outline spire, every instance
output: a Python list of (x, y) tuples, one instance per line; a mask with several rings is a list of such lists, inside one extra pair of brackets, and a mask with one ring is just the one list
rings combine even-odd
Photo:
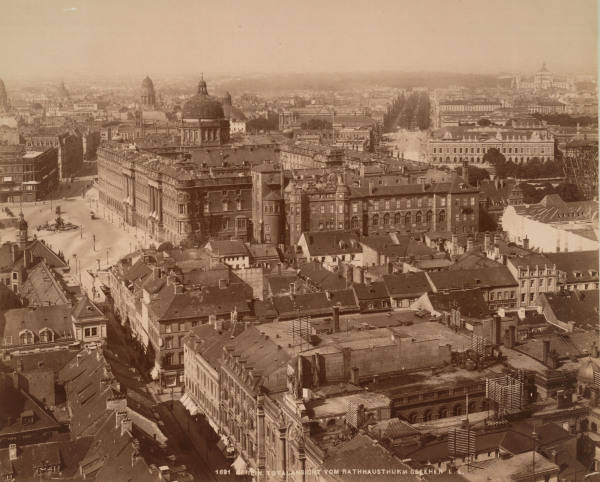
[(207, 85), (204, 79), (203, 78), (203, 72), (201, 75), (201, 79), (198, 85), (198, 92), (196, 92), (200, 95), (203, 95), (208, 96)]

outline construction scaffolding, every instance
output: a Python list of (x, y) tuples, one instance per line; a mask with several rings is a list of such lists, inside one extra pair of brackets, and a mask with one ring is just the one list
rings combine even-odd
[(500, 377), (486, 379), (486, 398), (493, 402), (497, 412), (497, 415), (501, 417), (507, 415), (517, 413), (523, 410), (524, 406), (524, 386), (523, 382), (509, 375)]
[(592, 200), (597, 198), (598, 186), (598, 144), (593, 142), (576, 141), (567, 145), (565, 154), (563, 158), (563, 170), (568, 182), (576, 185), (584, 196), (586, 200)]
[(468, 427), (464, 428), (454, 428), (449, 430), (448, 435), (448, 445), (449, 455), (455, 457), (469, 457), (474, 456), (476, 449), (476, 433)]
[(472, 334), (471, 341), (471, 349), (477, 353), (478, 354), (483, 356), (487, 353), (485, 349), (487, 344), (488, 344), (487, 339), (481, 336)]

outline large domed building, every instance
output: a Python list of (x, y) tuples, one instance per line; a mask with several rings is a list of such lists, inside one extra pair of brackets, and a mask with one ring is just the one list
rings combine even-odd
[(222, 102), (208, 94), (206, 82), (202, 79), (199, 83), (197, 93), (186, 102), (183, 107), (180, 131), (182, 146), (205, 146), (220, 145), (228, 142), (230, 138), (230, 124), (224, 113)]
[(156, 98), (154, 86), (152, 81), (149, 76), (145, 76), (147, 77), (142, 81), (141, 92), (141, 105), (142, 109), (147, 110), (154, 110), (156, 107)]

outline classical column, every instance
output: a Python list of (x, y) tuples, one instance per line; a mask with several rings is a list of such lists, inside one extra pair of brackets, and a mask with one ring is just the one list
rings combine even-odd
[(287, 472), (286, 447), (286, 427), (279, 427), (279, 437), (280, 441), (279, 448), (279, 470), (281, 471), (280, 480), (284, 482), (287, 480), (286, 472)]
[(257, 479), (258, 480), (266, 480), (265, 471), (265, 460), (266, 456), (265, 451), (265, 426), (264, 399), (264, 395), (260, 394), (257, 398), (257, 468), (259, 473)]

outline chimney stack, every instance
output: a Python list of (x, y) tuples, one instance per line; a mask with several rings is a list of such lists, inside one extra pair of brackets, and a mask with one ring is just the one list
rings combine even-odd
[(512, 349), (515, 346), (516, 342), (516, 328), (514, 325), (510, 325), (512, 326), (509, 326), (508, 335), (508, 347)]
[(529, 249), (529, 240), (526, 236), (523, 240), (523, 248), (525, 249)]
[(501, 320), (500, 316), (496, 315), (493, 315), (492, 322), (492, 343), (495, 345), (500, 345), (501, 343)]
[(336, 334), (340, 331), (340, 327), (339, 314), (340, 310), (339, 306), (334, 306), (333, 309), (333, 330)]
[(549, 366), (550, 356), (550, 340), (543, 340), (543, 361), (544, 365)]
[(17, 448), (16, 444), (12, 443), (14, 444), (9, 444), (9, 460), (12, 461), (16, 461), (18, 457), (17, 456)]

